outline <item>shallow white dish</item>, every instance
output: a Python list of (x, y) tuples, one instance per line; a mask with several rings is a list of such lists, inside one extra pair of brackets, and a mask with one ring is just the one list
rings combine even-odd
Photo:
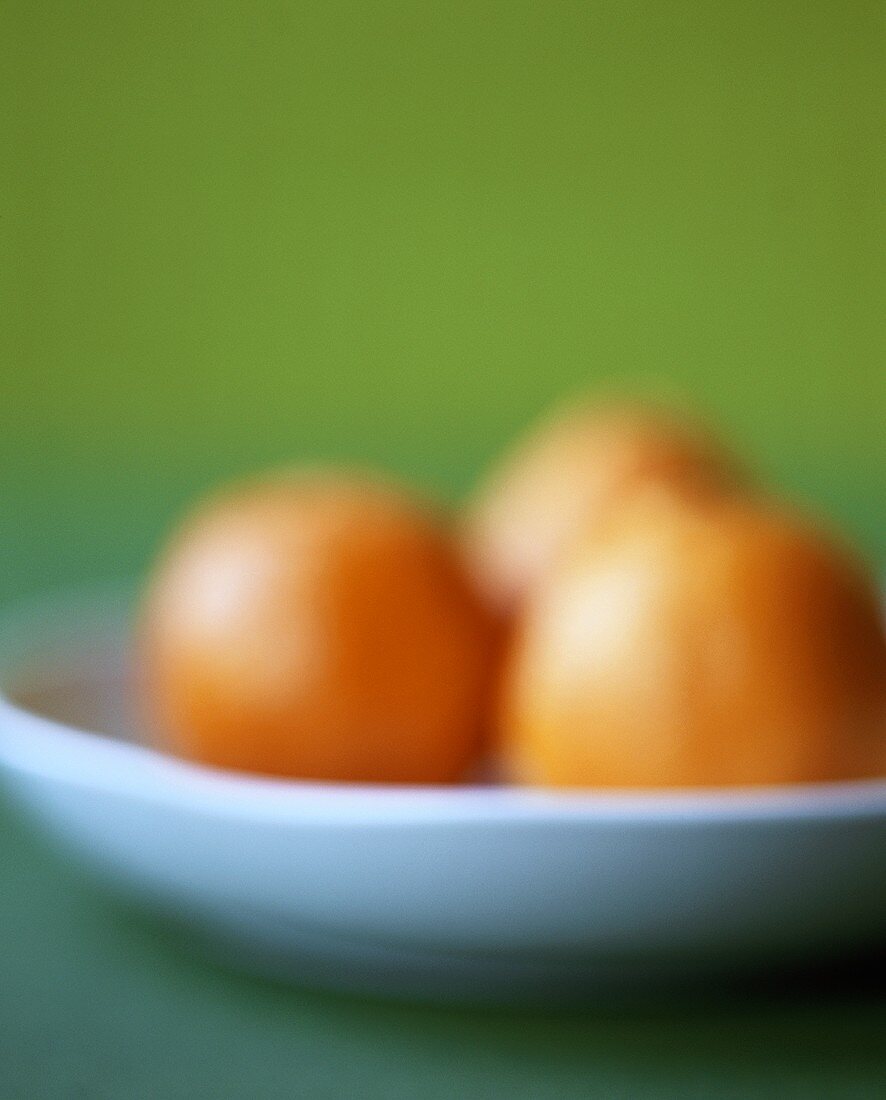
[(278, 975), (323, 984), (410, 995), (509, 1000), (635, 987), (830, 955), (883, 944), (886, 933), (886, 780), (801, 788), (691, 792), (559, 794), (490, 787), (393, 788), (282, 781), (216, 771), (179, 761), (136, 743), (127, 689), (125, 600), (88, 597), (49, 601), (4, 621), (0, 689), (0, 771), (8, 792), (61, 845), (121, 889), (207, 932), (237, 965), (260, 965)]

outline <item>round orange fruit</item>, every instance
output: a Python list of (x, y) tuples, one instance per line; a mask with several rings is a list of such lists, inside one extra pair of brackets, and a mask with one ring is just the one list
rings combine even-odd
[(699, 427), (653, 407), (640, 405), (603, 406), (581, 403), (557, 410), (500, 462), (466, 508), (463, 525), (463, 550), (478, 586), (490, 605), (507, 619), (579, 531), (588, 532), (644, 485), (698, 483), (732, 485), (740, 480), (735, 463), (712, 438)]
[(501, 737), (507, 770), (520, 782), (561, 787), (640, 787), (791, 783), (848, 779), (879, 774), (886, 749), (886, 644), (877, 589), (851, 555), (809, 523), (769, 503), (660, 491), (640, 495), (624, 512), (573, 549), (531, 599), (506, 670), (502, 694)]
[(166, 748), (204, 763), (262, 773), (315, 779), (404, 783), (448, 783), (460, 779), (476, 757), (488, 675), (489, 633), (484, 613), (458, 563), (446, 531), (427, 510), (398, 491), (369, 477), (331, 472), (275, 477), (239, 487), (210, 500), (186, 522), (160, 560), (145, 599), (141, 636), (144, 689), (153, 725)]

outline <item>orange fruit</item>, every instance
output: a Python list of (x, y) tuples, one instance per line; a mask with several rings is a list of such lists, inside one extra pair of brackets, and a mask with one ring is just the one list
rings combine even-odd
[(140, 648), (147, 704), (161, 743), (179, 754), (217, 766), (312, 779), (412, 783), (448, 783), (460, 779), (476, 756), (487, 678), (489, 644), (486, 618), (457, 561), (447, 533), (426, 509), (392, 488), (364, 476), (317, 472), (266, 479), (222, 494), (198, 509), (174, 538), (155, 571), (145, 599)]
[(733, 461), (701, 428), (664, 411), (641, 405), (604, 406), (582, 403), (557, 410), (500, 462), (466, 508), (463, 525), (463, 551), (478, 586), (491, 606), (506, 618), (518, 608), (529, 591), (545, 575), (574, 536), (601, 523), (637, 489), (650, 484), (706, 483), (732, 485), (740, 479)]
[(886, 645), (877, 588), (851, 554), (808, 522), (770, 504), (717, 496), (658, 491), (646, 493), (572, 550), (530, 600), (507, 667), (502, 691), (501, 736), (507, 771), (520, 782), (561, 787), (640, 787), (786, 783), (846, 779), (878, 774), (886, 752)]

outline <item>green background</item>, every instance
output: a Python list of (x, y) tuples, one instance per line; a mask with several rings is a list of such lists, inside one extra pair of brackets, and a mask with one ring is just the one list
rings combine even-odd
[[(560, 393), (592, 385), (683, 400), (718, 419), (769, 480), (833, 517), (876, 561), (886, 561), (886, 384), (882, 298), (884, 52), (880, 5), (859, 0), (705, 3), (486, 0), (281, 3), (5, 2), (0, 18), (0, 601), (85, 579), (137, 573), (186, 501), (217, 480), (264, 465), (324, 455), (388, 466), (443, 497), (457, 499), (504, 441)], [(857, 987), (673, 1013), (516, 1018), (376, 1006), (273, 989), (212, 971), (156, 930), (89, 893), (4, 818), (0, 826), (0, 1094), (7, 1096), (554, 1096), (873, 1095), (886, 1019), (882, 997)]]

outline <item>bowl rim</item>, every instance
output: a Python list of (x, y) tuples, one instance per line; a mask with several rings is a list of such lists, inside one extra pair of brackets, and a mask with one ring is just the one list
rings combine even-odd
[[(112, 647), (119, 667), (132, 600), (131, 583), (85, 587), (41, 596), (4, 611), (0, 619), (0, 768), (65, 785), (128, 796), (220, 815), (323, 824), (388, 824), (504, 822), (618, 823), (626, 827), (666, 822), (690, 826), (756, 821), (872, 818), (886, 820), (886, 778), (776, 786), (571, 790), (473, 784), (453, 785), (400, 785), (319, 781), (261, 775), (217, 768), (182, 759), (145, 744), (129, 742), (68, 724), (15, 702), (4, 685), (9, 671), (28, 666), (28, 654), (39, 653), (45, 667), (47, 654), (85, 635), (105, 666)], [(81, 659), (74, 667), (83, 675), (90, 662)], [(112, 680), (105, 671), (100, 679)]]

